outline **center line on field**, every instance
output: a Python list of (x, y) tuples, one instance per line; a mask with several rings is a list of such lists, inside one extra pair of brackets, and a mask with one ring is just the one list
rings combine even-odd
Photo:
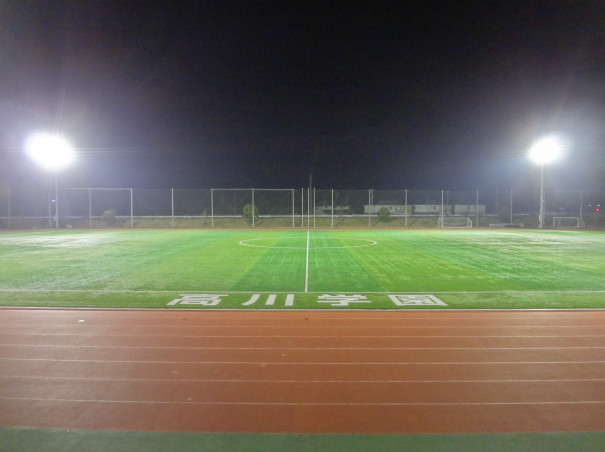
[(310, 232), (311, 231), (307, 230), (307, 234), (306, 255), (306, 268), (305, 283), (305, 287), (304, 292), (307, 293), (308, 291), (308, 285), (309, 265), (309, 260), (310, 236)]

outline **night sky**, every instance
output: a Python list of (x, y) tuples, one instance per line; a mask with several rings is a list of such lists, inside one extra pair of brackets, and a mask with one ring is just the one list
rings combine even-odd
[(316, 188), (437, 189), (537, 189), (538, 168), (527, 159), (526, 151), (536, 137), (554, 131), (562, 134), (572, 143), (565, 160), (546, 168), (550, 189), (605, 190), (605, 1), (376, 1), (178, 1), (0, 0), (0, 184), (16, 184), (43, 174), (21, 151), (25, 136), (36, 129), (62, 131), (79, 151), (78, 162), (61, 176), (62, 185), (78, 187), (193, 188), (223, 187), (291, 188), (308, 187), (310, 173)]

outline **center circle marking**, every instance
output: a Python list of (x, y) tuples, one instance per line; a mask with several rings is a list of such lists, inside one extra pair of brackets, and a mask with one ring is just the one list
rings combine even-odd
[[(361, 244), (332, 246), (309, 246), (309, 249), (338, 249), (353, 248), (375, 246), (378, 242), (374, 240), (367, 239), (351, 238), (318, 237), (313, 238), (315, 239), (342, 240), (361, 242)], [(273, 238), (246, 239), (239, 242), (240, 245), (252, 247), (274, 249), (295, 249), (306, 250), (307, 248), (306, 243), (308, 238), (303, 237), (299, 238), (292, 238), (287, 240), (299, 240), (305, 242), (305, 246), (283, 246), (265, 245), (248, 242), (254, 242), (276, 240)]]

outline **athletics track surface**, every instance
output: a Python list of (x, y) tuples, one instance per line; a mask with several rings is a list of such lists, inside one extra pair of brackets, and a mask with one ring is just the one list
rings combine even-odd
[(588, 444), (605, 438), (605, 396), (605, 311), (399, 311), (329, 312), (309, 311), (279, 312), (66, 310), (4, 309), (0, 311), (0, 424), (6, 439), (21, 428), (150, 432), (195, 432), (305, 434), (472, 434), (548, 433), (561, 445), (560, 432), (595, 432), (597, 436), (580, 436)]

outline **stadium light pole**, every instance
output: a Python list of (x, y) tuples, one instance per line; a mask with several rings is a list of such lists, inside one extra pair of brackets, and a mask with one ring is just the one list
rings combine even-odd
[(42, 167), (54, 172), (55, 192), (55, 227), (59, 229), (59, 208), (58, 185), (58, 171), (72, 163), (75, 158), (75, 152), (67, 139), (60, 135), (49, 133), (38, 132), (29, 136), (25, 143), (25, 151), (29, 157)]
[(564, 149), (564, 145), (561, 139), (554, 135), (550, 135), (541, 138), (535, 142), (529, 150), (529, 156), (531, 160), (540, 165), (541, 176), (540, 179), (540, 199), (539, 222), (539, 228), (542, 229), (544, 225), (544, 165), (552, 162), (558, 159), (561, 155)]

